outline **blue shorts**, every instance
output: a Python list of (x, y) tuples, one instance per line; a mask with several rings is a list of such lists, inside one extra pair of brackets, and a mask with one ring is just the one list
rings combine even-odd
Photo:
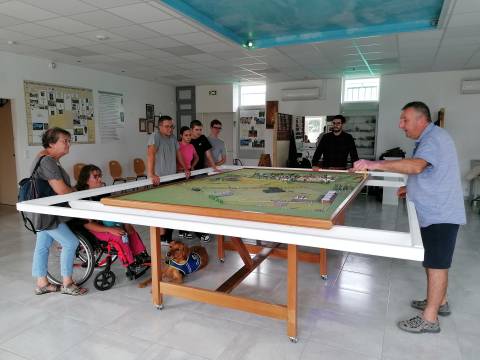
[(420, 229), (424, 248), (425, 248), (423, 265), (425, 268), (438, 269), (449, 269), (451, 265), (459, 226), (458, 224), (453, 224), (443, 223), (441, 224), (434, 224)]

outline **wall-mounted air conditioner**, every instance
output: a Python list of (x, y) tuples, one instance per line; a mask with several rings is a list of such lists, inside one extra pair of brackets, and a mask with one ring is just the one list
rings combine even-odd
[(473, 80), (463, 80), (461, 84), (461, 93), (464, 94), (476, 94), (480, 93), (480, 79), (477, 79)]
[(318, 87), (311, 88), (306, 88), (286, 89), (282, 89), (282, 101), (286, 101), (311, 100), (320, 98), (322, 94), (321, 93), (321, 89)]

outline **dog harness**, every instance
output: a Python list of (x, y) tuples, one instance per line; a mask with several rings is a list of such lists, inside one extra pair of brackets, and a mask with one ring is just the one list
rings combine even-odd
[(200, 268), (201, 264), (201, 260), (200, 255), (194, 252), (191, 252), (187, 260), (183, 263), (179, 263), (172, 259), (166, 259), (166, 264), (175, 268), (181, 272), (184, 276), (192, 273), (196, 271)]

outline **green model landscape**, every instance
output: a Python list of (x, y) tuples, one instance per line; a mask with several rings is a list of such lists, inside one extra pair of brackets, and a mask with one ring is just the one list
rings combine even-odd
[[(175, 205), (184, 205), (274, 214), (308, 217), (320, 219), (330, 219), (334, 211), (363, 180), (363, 174), (336, 172), (326, 172), (296, 171), (255, 168), (251, 169), (246, 168), (214, 175), (166, 185), (145, 191), (130, 194), (118, 197), (118, 199), (136, 201), (151, 202)], [(331, 203), (322, 202), (323, 196), (330, 190), (336, 191), (336, 196)]]

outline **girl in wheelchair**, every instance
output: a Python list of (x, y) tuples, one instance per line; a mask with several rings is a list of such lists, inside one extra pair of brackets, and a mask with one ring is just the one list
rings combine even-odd
[[(147, 252), (145, 246), (135, 228), (130, 224), (123, 224), (115, 222), (90, 220), (83, 226), (98, 239), (111, 244), (118, 251), (118, 257), (122, 260), (123, 266), (127, 267), (127, 276), (136, 278), (142, 275), (150, 265), (150, 257)], [(94, 165), (90, 164), (85, 166), (81, 169), (76, 187), (78, 191), (83, 190), (98, 188), (103, 186), (101, 169)]]

